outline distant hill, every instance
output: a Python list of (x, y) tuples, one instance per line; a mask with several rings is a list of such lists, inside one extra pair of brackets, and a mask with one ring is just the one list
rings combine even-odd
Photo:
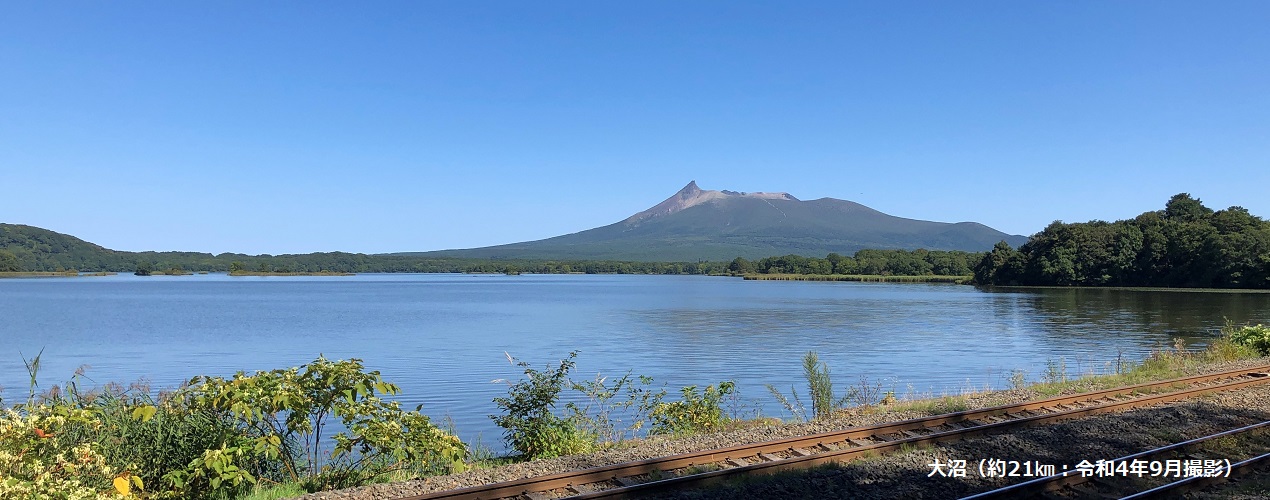
[(33, 226), (0, 223), (0, 249), (14, 255), (25, 270), (50, 271), (61, 269), (87, 269), (98, 270), (104, 262), (110, 267), (132, 265), (135, 259), (130, 258), (126, 253), (107, 249), (72, 236)]
[(671, 262), (729, 261), (738, 256), (750, 259), (792, 254), (821, 258), (832, 252), (848, 256), (862, 249), (908, 249), (986, 251), (1002, 239), (1016, 247), (1028, 241), (1026, 237), (1009, 235), (975, 222), (947, 223), (907, 219), (888, 215), (853, 202), (828, 198), (802, 201), (786, 193), (750, 193), (702, 190), (693, 181), (665, 201), (614, 224), (567, 235), (536, 241), (472, 249), (372, 255), (338, 252), (280, 256), (183, 252), (132, 252), (111, 250), (66, 234), (32, 226), (0, 223), (0, 257), (26, 271), (55, 271), (65, 269), (85, 271), (132, 271), (143, 263), (161, 271), (175, 266), (188, 271), (225, 271), (235, 261), (249, 269), (297, 272), (449, 272), (485, 269), (483, 261), (594, 261)]
[(303, 254), (255, 255), (228, 253), (216, 254), (193, 252), (134, 252), (111, 250), (69, 235), (34, 226), (0, 223), (0, 279), (13, 272), (51, 272), (67, 270), (129, 272), (144, 270), (166, 273), (170, 271), (193, 272), (222, 272), (235, 270), (247, 274), (335, 273), (449, 273), (468, 272), (517, 274), (522, 272), (541, 273), (571, 273), (704, 274), (727, 272), (726, 263), (621, 262), (588, 260), (499, 260), (411, 255), (372, 255), (342, 252), (323, 252)]
[(130, 271), (135, 268), (138, 261), (181, 263), (188, 267), (200, 263), (213, 261), (216, 257), (208, 253), (186, 252), (129, 252), (108, 249), (73, 236), (30, 225), (0, 223), (0, 250), (13, 254), (17, 259), (22, 269), (30, 271), (53, 271), (65, 269), (74, 269), (84, 271)]
[(716, 261), (742, 257), (749, 259), (788, 254), (823, 256), (832, 252), (848, 255), (862, 249), (909, 249), (987, 251), (996, 243), (1003, 240), (1016, 247), (1026, 242), (1027, 237), (1007, 234), (975, 222), (943, 223), (895, 217), (854, 202), (830, 198), (802, 201), (787, 193), (742, 192), (703, 190), (693, 181), (665, 201), (614, 224), (548, 239), (480, 248), (413, 253), (407, 255), (493, 259), (582, 259), (648, 261)]

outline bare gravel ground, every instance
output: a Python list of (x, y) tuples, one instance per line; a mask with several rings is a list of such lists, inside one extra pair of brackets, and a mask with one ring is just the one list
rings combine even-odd
[[(1162, 445), (1270, 419), (1270, 387), (1259, 387), (1147, 409), (1081, 419), (1076, 421), (981, 438), (800, 473), (750, 480), (738, 485), (676, 494), (675, 498), (952, 498), (1009, 484), (1000, 478), (978, 478), (977, 466), (980, 459), (1032, 460), (1059, 465), (1115, 458)], [(732, 431), (681, 438), (657, 437), (630, 442), (620, 447), (589, 454), (528, 462), (443, 476), (304, 495), (303, 500), (358, 500), (387, 499), (670, 455), (837, 430), (852, 427), (922, 417), (928, 413), (853, 410), (828, 420), (782, 425), (758, 425)], [(1033, 390), (1025, 389), (969, 395), (969, 408), (986, 407), (1040, 398)], [(977, 469), (965, 478), (927, 478), (935, 459), (972, 461)], [(1206, 366), (1195, 373), (1222, 371), (1264, 364), (1265, 359)], [(1069, 392), (1083, 392), (1085, 388), (1077, 386)]]

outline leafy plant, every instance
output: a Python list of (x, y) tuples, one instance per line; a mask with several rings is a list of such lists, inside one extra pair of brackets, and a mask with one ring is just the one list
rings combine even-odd
[[(309, 491), (355, 485), (419, 462), (437, 461), (460, 469), (467, 449), (457, 437), (438, 428), (417, 408), (413, 411), (401, 410), (399, 402), (385, 400), (382, 395), (397, 395), (401, 389), (383, 380), (378, 371), (366, 372), (360, 359), (331, 361), (322, 356), (307, 365), (247, 375), (240, 371), (229, 380), (218, 377), (195, 377), (186, 391), (195, 407), (211, 409), (234, 420), (251, 440), (221, 449), (219, 455), (206, 457), (203, 463), (223, 476), (224, 467), (213, 466), (224, 458), (257, 454), (282, 463), (281, 470), (287, 479), (303, 484)], [(322, 454), (322, 439), (328, 423), (337, 417), (345, 430), (330, 437), (335, 443), (328, 458)], [(172, 476), (174, 482), (200, 477), (196, 472)]]
[[(545, 458), (586, 452), (590, 450), (595, 440), (580, 427), (576, 419), (555, 415), (555, 408), (561, 393), (568, 383), (568, 372), (575, 366), (577, 351), (573, 351), (555, 368), (547, 368), (541, 371), (534, 369), (530, 364), (507, 355), (508, 361), (523, 369), (527, 379), (514, 383), (509, 383), (508, 396), (494, 398), (493, 402), (502, 410), (502, 415), (489, 415), (495, 424), (505, 429), (504, 436), (509, 445), (527, 459)], [(494, 382), (508, 382), (503, 379)]]
[[(0, 498), (39, 498), (104, 499), (116, 476), (115, 471), (100, 454), (97, 443), (79, 443), (61, 437), (62, 432), (73, 422), (93, 422), (92, 414), (86, 410), (62, 406), (26, 406), (23, 413), (13, 409), (7, 409), (0, 413)], [(142, 487), (142, 482), (125, 478), (124, 486), (130, 490), (133, 486)]]
[[(186, 400), (169, 394), (153, 399), (146, 385), (135, 385), (127, 391), (117, 384), (108, 384), (102, 389), (81, 393), (75, 380), (83, 373), (81, 369), (63, 391), (51, 391), (41, 400), (40, 408), (73, 409), (91, 417), (68, 422), (57, 437), (69, 443), (92, 443), (106, 462), (117, 469), (125, 471), (140, 484), (150, 485), (158, 495), (174, 494), (180, 489), (182, 498), (198, 498), (223, 493), (230, 494), (241, 492), (240, 482), (228, 482), (222, 492), (219, 484), (188, 490), (183, 488), (167, 491), (160, 486), (172, 484), (163, 477), (196, 466), (207, 450), (220, 448), (245, 440), (234, 424), (207, 411), (190, 408)], [(243, 459), (239, 463), (258, 471), (266, 469), (269, 465), (262, 460)]]
[(1258, 353), (1263, 356), (1270, 354), (1270, 328), (1261, 324), (1253, 325), (1245, 325), (1236, 329), (1231, 327), (1229, 336), (1232, 341), (1237, 344), (1247, 346), (1257, 350)]
[(650, 413), (653, 423), (650, 434), (674, 434), (679, 435), (718, 430), (728, 420), (724, 417), (722, 402), (725, 396), (734, 392), (736, 386), (731, 380), (708, 386), (699, 392), (696, 385), (682, 388), (682, 397), (680, 401), (657, 403)]

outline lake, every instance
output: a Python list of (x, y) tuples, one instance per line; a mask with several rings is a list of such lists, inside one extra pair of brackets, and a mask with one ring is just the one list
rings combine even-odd
[(1049, 363), (1063, 363), (1070, 374), (1113, 368), (1117, 357), (1135, 361), (1178, 336), (1196, 345), (1224, 320), (1270, 323), (1270, 294), (1082, 289), (1019, 289), (987, 291), (961, 285), (764, 281), (705, 276), (372, 274), (343, 277), (232, 277), (216, 274), (187, 276), (0, 279), (0, 384), (6, 404), (25, 399), (29, 384), (21, 355), (31, 358), (43, 349), (40, 389), (66, 382), (81, 364), (92, 383), (148, 381), (156, 388), (170, 388), (197, 374), (230, 376), (237, 370), (264, 370), (304, 364), (321, 354), (333, 359), (356, 357), (402, 387), (405, 407), (421, 403), (433, 418), (451, 418), (461, 437), (499, 447), (501, 432), (486, 416), (497, 411), (490, 399), (505, 393), (506, 385), (490, 381), (521, 376), (505, 357), (506, 352), (541, 368), (579, 350), (575, 379), (635, 372), (669, 384), (672, 394), (685, 385), (735, 380), (745, 406), (772, 416), (786, 416), (763, 384), (806, 392), (801, 379), (801, 355), (814, 349), (829, 366), (839, 389), (866, 380), (898, 395), (955, 394), (970, 389), (1006, 386), (1013, 370), (1024, 370), (1031, 381), (1041, 377)]

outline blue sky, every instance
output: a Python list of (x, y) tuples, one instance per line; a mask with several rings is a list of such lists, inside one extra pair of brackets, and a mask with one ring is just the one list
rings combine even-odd
[(473, 247), (543, 238), (609, 224), (658, 203), (694, 178), (703, 189), (788, 192), (803, 199), (835, 196), (900, 216), (941, 221), (976, 221), (1015, 234), (1032, 234), (1052, 221), (1115, 220), (1162, 207), (1170, 195), (1189, 191), (1214, 209), (1238, 204), (1265, 218), (1270, 210), (1270, 3), (1262, 2), (612, 2), (404, 2), (334, 3), (303, 2), (4, 2), (0, 12), (0, 221), (46, 227), (116, 249), (280, 253), (342, 250), (368, 253)]

